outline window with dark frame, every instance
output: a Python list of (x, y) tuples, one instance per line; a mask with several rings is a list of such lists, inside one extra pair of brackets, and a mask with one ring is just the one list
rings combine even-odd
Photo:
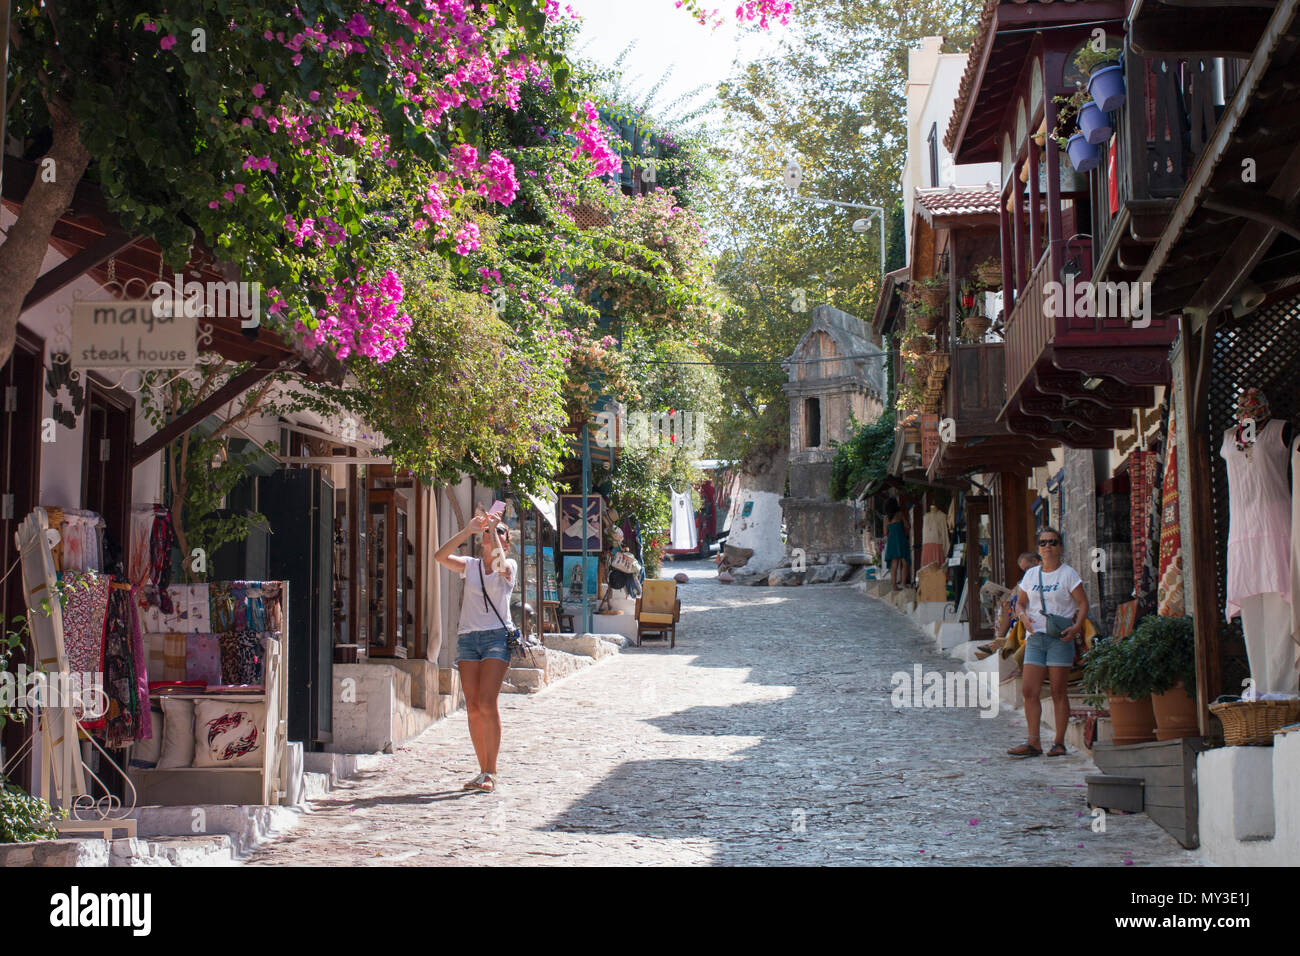
[(932, 124), (928, 137), (930, 180), (929, 186), (936, 187), (940, 185), (939, 178), (939, 164), (937, 130), (937, 122)]

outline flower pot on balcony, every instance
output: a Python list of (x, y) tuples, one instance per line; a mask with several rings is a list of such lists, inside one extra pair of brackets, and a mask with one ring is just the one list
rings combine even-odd
[(1155, 718), (1150, 696), (1136, 701), (1125, 696), (1109, 695), (1108, 706), (1111, 716), (1113, 735), (1113, 743), (1117, 746), (1122, 746), (1155, 740)]
[(1166, 740), (1199, 735), (1198, 719), (1196, 701), (1180, 681), (1174, 687), (1162, 694), (1153, 694), (1151, 699), (1156, 725), (1156, 735), (1158, 740)]
[(979, 279), (987, 290), (996, 291), (1001, 289), (1003, 277), (1001, 263), (997, 261), (981, 263), (976, 269)]
[(963, 331), (968, 337), (980, 340), (986, 334), (991, 325), (991, 321), (987, 316), (976, 314), (972, 314), (965, 318), (963, 324)]
[(933, 333), (942, 321), (942, 315), (937, 309), (915, 312), (912, 316), (912, 320), (921, 331), (927, 333)]
[(908, 354), (915, 355), (921, 355), (927, 353), (931, 345), (931, 341), (927, 336), (914, 335), (903, 340), (901, 344), (901, 351)]
[(1076, 133), (1068, 140), (1067, 149), (1070, 162), (1079, 173), (1088, 173), (1099, 165), (1101, 152), (1097, 146), (1088, 142), (1082, 133)]
[(1087, 85), (1088, 93), (1103, 112), (1110, 112), (1122, 106), (1126, 99), (1125, 83), (1121, 66), (1114, 63), (1105, 63), (1097, 66), (1091, 73)]
[(1107, 114), (1100, 109), (1096, 102), (1089, 102), (1082, 107), (1078, 115), (1079, 127), (1088, 143), (1095, 145), (1103, 144), (1111, 137), (1113, 129)]
[(937, 310), (946, 302), (948, 295), (948, 290), (946, 286), (921, 286), (918, 291), (918, 296), (922, 303), (931, 309)]

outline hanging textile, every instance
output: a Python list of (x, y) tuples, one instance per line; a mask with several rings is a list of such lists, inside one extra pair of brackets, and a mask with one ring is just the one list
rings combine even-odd
[(153, 598), (161, 609), (168, 614), (173, 613), (173, 605), (167, 590), (171, 582), (171, 551), (176, 539), (170, 512), (160, 510), (156, 513), (150, 540), (150, 575), (153, 588)]
[(686, 493), (671, 492), (671, 508), (670, 549), (677, 551), (695, 551), (698, 546), (697, 531), (688, 488)]
[(1118, 137), (1113, 135), (1109, 144), (1107, 166), (1107, 184), (1109, 213), (1112, 219), (1118, 214), (1119, 205), (1118, 144)]
[(132, 661), (138, 709), (138, 728), (136, 739), (143, 740), (153, 738), (152, 716), (148, 688), (149, 681), (143, 634), (137, 612), (136, 589), (132, 586), (128, 592), (129, 626), (132, 645)]
[(1164, 616), (1181, 617), (1185, 615), (1184, 589), (1182, 568), (1181, 541), (1176, 432), (1176, 418), (1171, 397), (1166, 447), (1167, 455), (1163, 482), (1157, 605), (1158, 613)]
[(1130, 509), (1131, 553), (1133, 572), (1133, 587), (1139, 610), (1154, 605), (1156, 580), (1154, 561), (1151, 544), (1153, 528), (1158, 540), (1160, 508), (1159, 455), (1152, 451), (1134, 451), (1130, 457)]
[[(63, 577), (66, 600), (63, 610), (63, 641), (69, 674), (78, 674), (82, 687), (94, 682), (94, 676), (104, 673), (104, 646), (105, 624), (109, 602), (110, 580), (105, 576), (94, 572), (68, 571)], [(83, 718), (81, 725), (89, 729), (102, 726), (105, 719), (101, 716)]]
[(129, 536), (128, 577), (131, 584), (138, 588), (145, 584), (150, 574), (151, 560), (151, 540), (156, 514), (157, 505), (136, 505), (132, 508)]
[(121, 748), (139, 738), (141, 701), (135, 668), (132, 626), (131, 597), (129, 585), (115, 584), (110, 589), (104, 636), (104, 690), (108, 700), (108, 708), (103, 728), (104, 745), (109, 748)]

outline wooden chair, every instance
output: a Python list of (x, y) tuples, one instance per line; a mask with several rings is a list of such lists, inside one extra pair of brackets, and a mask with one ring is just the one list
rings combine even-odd
[(677, 582), (672, 580), (648, 580), (644, 582), (642, 595), (637, 598), (634, 611), (637, 624), (637, 646), (641, 646), (642, 636), (648, 633), (656, 633), (670, 640), (670, 648), (675, 648), (675, 634), (676, 624), (680, 618), (681, 603), (677, 595)]

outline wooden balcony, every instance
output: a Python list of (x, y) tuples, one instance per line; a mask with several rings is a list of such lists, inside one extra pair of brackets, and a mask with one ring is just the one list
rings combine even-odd
[(976, 471), (1028, 475), (1035, 465), (1043, 464), (1051, 458), (1051, 444), (1012, 434), (998, 417), (1006, 398), (1006, 350), (1002, 342), (987, 342), (975, 344), (958, 344), (954, 347), (952, 365), (949, 371), (942, 414), (952, 420), (952, 440), (941, 442), (937, 453), (929, 464), (928, 478), (947, 478)]
[(1110, 115), (1114, 123), (1115, 168), (1112, 174), (1104, 144), (1103, 161), (1090, 176), (1090, 203), (1096, 255), (1095, 277), (1100, 280), (1133, 280), (1141, 273), (1201, 152), (1224, 107), (1213, 103), (1221, 80), (1230, 93), (1236, 84), (1244, 61), (1170, 57), (1160, 58), (1139, 55), (1126, 43), (1124, 57), (1127, 98), (1125, 105)]
[[(1130, 425), (1132, 409), (1150, 406), (1155, 401), (1154, 386), (1169, 382), (1167, 352), (1177, 332), (1174, 321), (1153, 318), (1147, 326), (1119, 314), (1108, 296), (1101, 296), (1093, 315), (1078, 314), (1066, 287), (1060, 315), (1044, 307), (1059, 277), (1051, 272), (1051, 254), (1045, 251), (1014, 303), (1005, 333), (1007, 400), (998, 417), (1012, 433), (1058, 442), (1077, 448), (1103, 448), (1112, 445), (1111, 431)], [(1085, 239), (1070, 244), (1069, 258), (1076, 259), (1082, 272), (1075, 279), (1076, 287), (1090, 280), (1090, 250)]]

